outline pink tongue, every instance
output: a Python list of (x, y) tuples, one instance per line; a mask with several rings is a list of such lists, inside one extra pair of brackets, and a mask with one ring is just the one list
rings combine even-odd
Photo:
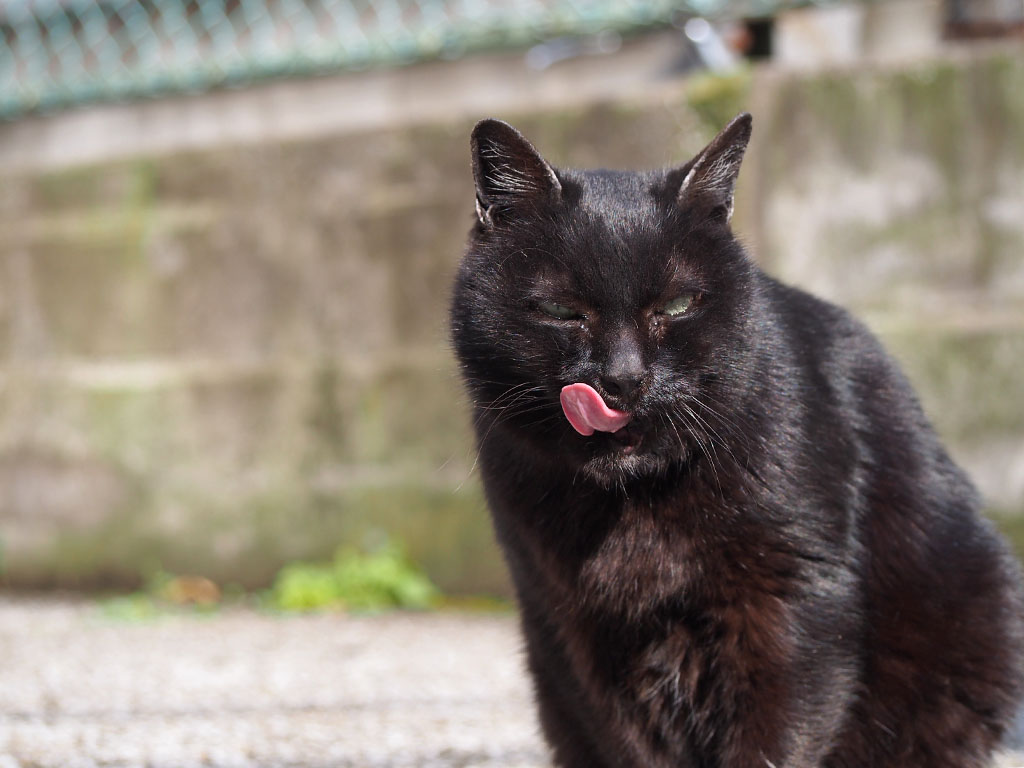
[(589, 385), (582, 383), (575, 383), (564, 387), (561, 391), (560, 400), (565, 416), (576, 431), (585, 436), (592, 435), (595, 431), (614, 432), (625, 426), (631, 420), (631, 414), (609, 408), (598, 393)]

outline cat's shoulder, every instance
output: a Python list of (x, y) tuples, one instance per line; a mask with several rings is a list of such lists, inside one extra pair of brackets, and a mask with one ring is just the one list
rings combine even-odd
[(818, 332), (826, 331), (838, 334), (849, 335), (871, 334), (864, 325), (847, 310), (836, 304), (816, 296), (802, 289), (783, 282), (771, 276), (761, 273), (761, 293), (772, 313), (793, 326), (814, 330)]
[(846, 391), (858, 391), (860, 395), (876, 397), (885, 392), (888, 403), (908, 407), (911, 412), (918, 416), (917, 400), (899, 364), (865, 323), (845, 308), (768, 276), (764, 276), (762, 290), (768, 315), (776, 329), (776, 338), (790, 353), (787, 357), (790, 365), (815, 370), (833, 386)]
[(769, 276), (762, 274), (761, 291), (767, 313), (786, 335), (806, 348), (813, 348), (862, 357), (867, 356), (887, 365), (893, 364), (881, 343), (867, 325), (845, 308)]

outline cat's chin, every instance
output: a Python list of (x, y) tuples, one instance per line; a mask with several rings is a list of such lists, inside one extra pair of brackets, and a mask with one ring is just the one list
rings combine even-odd
[(598, 433), (590, 437), (581, 439), (579, 450), (575, 455), (575, 470), (578, 476), (587, 478), (603, 488), (627, 486), (636, 481), (647, 481), (668, 473), (672, 466), (686, 461), (686, 456), (680, 453), (681, 445), (664, 446), (658, 435), (645, 428), (641, 422), (611, 433)]
[(639, 479), (645, 479), (666, 473), (671, 462), (665, 457), (652, 453), (617, 451), (589, 458), (580, 467), (580, 472), (604, 489), (627, 484)]

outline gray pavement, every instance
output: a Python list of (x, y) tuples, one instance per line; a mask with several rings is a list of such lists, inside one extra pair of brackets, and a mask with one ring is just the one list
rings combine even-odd
[(168, 615), (138, 623), (107, 619), (95, 604), (0, 599), (0, 768), (114, 766), (126, 768), (258, 767), (369, 768), (484, 766), (498, 768), (537, 768), (548, 764), (534, 718), (513, 616), (409, 614), (351, 617), (338, 614), (280, 617), (244, 610), (225, 610), (211, 616)]
[[(169, 614), (135, 623), (111, 619), (95, 603), (0, 598), (0, 768), (196, 768), (457, 768), (540, 768), (550, 765), (536, 726), (514, 617), (501, 615), (423, 614), (278, 616), (232, 608), (209, 616)], [(1024, 767), (1022, 754), (1004, 754), (997, 768)]]

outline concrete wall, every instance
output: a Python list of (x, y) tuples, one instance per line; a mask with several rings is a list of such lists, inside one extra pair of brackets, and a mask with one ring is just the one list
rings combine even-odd
[[(458, 591), (503, 591), (506, 583), (474, 472), (464, 401), (445, 338), (447, 291), (472, 215), (467, 142), (472, 119), (459, 115), (386, 128), (172, 153), (155, 153), (64, 168), (8, 170), (0, 186), (0, 531), (3, 578), (9, 586), (129, 584), (156, 567), (250, 585), (264, 584), (283, 561), (328, 555), (340, 541), (374, 541), (387, 532), (401, 539), (442, 586)], [(1024, 56), (1018, 46), (888, 70), (799, 75), (774, 72), (673, 82), (627, 97), (506, 113), (557, 165), (639, 167), (684, 160), (742, 106), (755, 111), (755, 139), (742, 175), (736, 229), (770, 271), (853, 308), (883, 335), (921, 391), (926, 408), (999, 514), (1010, 518), (1024, 510), (1024, 162)]]

